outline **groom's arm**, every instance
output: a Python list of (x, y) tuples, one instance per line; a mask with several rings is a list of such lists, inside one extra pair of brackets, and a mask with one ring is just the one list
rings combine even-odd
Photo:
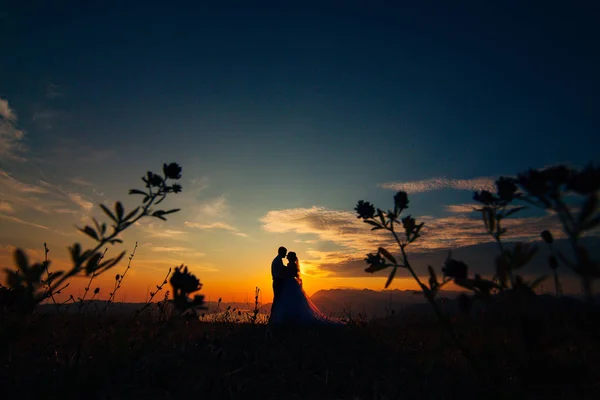
[(281, 259), (279, 258), (275, 258), (272, 263), (271, 270), (273, 279), (277, 279), (281, 278), (282, 273), (283, 269), (282, 270), (283, 263)]
[(277, 264), (278, 268), (278, 278), (283, 278), (284, 273), (285, 269), (285, 264), (284, 266), (283, 259), (281, 258), (279, 259)]

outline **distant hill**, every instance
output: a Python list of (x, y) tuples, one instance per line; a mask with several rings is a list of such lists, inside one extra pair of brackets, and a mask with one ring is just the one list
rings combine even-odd
[[(339, 317), (346, 313), (351, 312), (353, 316), (359, 313), (366, 318), (370, 319), (387, 315), (392, 313), (397, 313), (409, 306), (427, 303), (423, 293), (410, 290), (386, 290), (378, 291), (366, 289), (330, 289), (318, 291), (311, 296), (311, 299), (325, 314)], [(453, 298), (457, 296), (459, 292), (448, 291), (443, 293), (443, 297)]]

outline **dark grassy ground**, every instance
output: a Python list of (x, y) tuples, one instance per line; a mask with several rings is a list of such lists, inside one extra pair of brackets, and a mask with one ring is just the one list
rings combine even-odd
[(130, 318), (86, 315), (31, 316), (3, 339), (1, 379), (3, 398), (165, 398), (184, 397), (210, 399), (406, 399), (497, 398), (598, 398), (600, 386), (600, 346), (596, 337), (557, 318), (547, 318), (546, 326), (530, 319), (535, 328), (524, 335), (521, 322), (507, 320), (499, 323), (481, 321), (474, 325), (460, 318), (454, 321), (463, 343), (475, 354), (478, 368), (474, 370), (442, 333), (437, 323), (428, 318), (414, 318), (395, 322), (391, 320), (335, 327), (274, 327), (226, 322), (210, 323), (174, 318), (164, 324), (144, 315), (129, 325)]

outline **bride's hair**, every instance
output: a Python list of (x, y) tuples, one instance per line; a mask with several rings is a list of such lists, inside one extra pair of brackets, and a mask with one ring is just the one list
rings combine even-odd
[(292, 276), (297, 277), (299, 277), (300, 273), (299, 261), (297, 256), (295, 252), (289, 252), (288, 254), (288, 258), (291, 264), (293, 264), (294, 268), (292, 272)]

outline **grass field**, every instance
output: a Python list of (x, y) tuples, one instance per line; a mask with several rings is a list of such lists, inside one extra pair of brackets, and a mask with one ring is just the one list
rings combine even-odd
[(519, 321), (490, 322), (455, 319), (454, 325), (462, 340), (476, 356), (477, 369), (473, 368), (443, 334), (436, 322), (429, 318), (385, 319), (363, 323), (352, 322), (342, 327), (275, 327), (262, 324), (239, 323), (228, 320), (209, 322), (172, 317), (166, 321), (146, 312), (137, 318), (88, 315), (34, 315), (17, 325), (2, 342), (2, 386), (7, 398), (90, 398), (107, 399), (126, 398), (295, 399), (381, 399), (516, 398), (596, 398), (600, 381), (600, 348), (598, 339), (555, 317), (532, 322), (534, 338), (527, 338)]

